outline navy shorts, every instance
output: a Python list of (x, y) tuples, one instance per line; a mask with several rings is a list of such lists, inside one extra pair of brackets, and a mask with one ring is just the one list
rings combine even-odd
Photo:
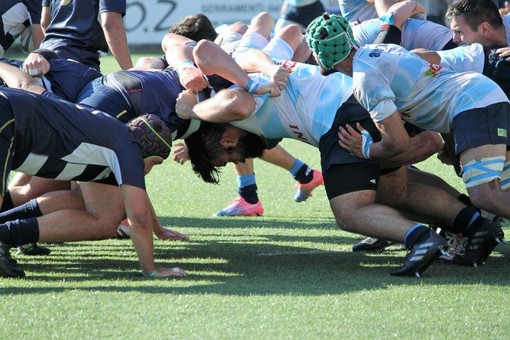
[[(359, 122), (371, 135), (374, 141), (380, 141), (380, 134), (368, 112), (351, 96), (337, 111), (334, 121), (330, 130), (320, 138), (319, 147), (321, 155), (321, 167), (324, 175), (326, 191), (329, 199), (347, 193), (362, 190), (376, 190), (380, 171), (379, 162), (375, 160), (360, 158), (352, 154), (348, 151), (340, 147), (339, 142), (338, 134), (340, 126), (350, 125), (355, 128), (356, 123)], [(331, 170), (332, 174), (328, 174)], [(342, 178), (338, 178), (340, 174)]]
[(288, 5), (287, 6), (285, 13), (282, 14), (282, 18), (293, 22), (301, 24), (305, 28), (317, 17), (321, 15), (326, 11), (323, 5), (320, 1), (316, 1), (315, 3), (308, 5), (300, 7), (296, 7)]
[(452, 124), (455, 143), (455, 152), (457, 156), (466, 149), (487, 145), (503, 144), (509, 146), (510, 142), (508, 138), (508, 133), (510, 129), (510, 104), (507, 102), (493, 104), (484, 108), (473, 109), (462, 112), (454, 117)]

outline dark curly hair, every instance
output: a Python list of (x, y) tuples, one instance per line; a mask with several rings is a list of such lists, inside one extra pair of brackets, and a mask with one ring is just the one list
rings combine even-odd
[(151, 156), (158, 156), (166, 159), (170, 154), (172, 139), (171, 132), (163, 120), (161, 120), (158, 116), (151, 114), (145, 114), (131, 120), (127, 124), (131, 132), (140, 143), (143, 153), (144, 159)]
[(267, 146), (265, 138), (244, 130), (243, 129), (236, 147), (225, 149), (220, 144), (220, 140), (230, 123), (216, 123), (202, 122), (199, 129), (185, 140), (188, 150), (189, 157), (191, 162), (193, 171), (207, 183), (219, 184), (220, 168), (212, 164), (213, 161), (225, 154), (239, 153), (243, 158), (253, 158), (260, 157)]
[(170, 28), (169, 32), (181, 35), (197, 42), (203, 39), (214, 41), (218, 35), (215, 30), (214, 26), (210, 20), (206, 15), (202, 14), (196, 14), (187, 16), (177, 23)]

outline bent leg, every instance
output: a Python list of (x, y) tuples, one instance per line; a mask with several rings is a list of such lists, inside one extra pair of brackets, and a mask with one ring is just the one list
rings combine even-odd
[(70, 189), (70, 181), (61, 181), (22, 174), (15, 176), (9, 186), (9, 190), (14, 206), (18, 206), (25, 203), (34, 198), (40, 197), (46, 193), (54, 191)]
[[(510, 218), (510, 192), (501, 188), (501, 177), (503, 169), (503, 165), (510, 159), (510, 153), (506, 151), (506, 146), (501, 144), (499, 145), (484, 145), (479, 147), (467, 149), (460, 154), (460, 160), (464, 166), (463, 173), (463, 179), (466, 184), (467, 190), (474, 206), (506, 218)], [(496, 170), (495, 163), (501, 163)]]
[(88, 182), (79, 182), (80, 192), (85, 206), (85, 210), (73, 209), (66, 209), (55, 211), (47, 215), (38, 218), (40, 234), (39, 241), (44, 242), (65, 242), (89, 240), (98, 240), (110, 238), (114, 235), (120, 222), (124, 218), (125, 212), (123, 201), (120, 190), (117, 186)]

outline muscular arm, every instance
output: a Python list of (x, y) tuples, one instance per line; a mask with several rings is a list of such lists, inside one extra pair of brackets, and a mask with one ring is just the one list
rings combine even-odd
[[(197, 65), (205, 75), (210, 75), (215, 74), (224, 78), (242, 88), (247, 88), (250, 81), (250, 78), (237, 62), (233, 60), (230, 56), (217, 45), (207, 40), (201, 40), (194, 49), (193, 52), (194, 59)], [(273, 83), (263, 83), (265, 84), (260, 84), (254, 94), (259, 94), (270, 93), (273, 97), (280, 94), (279, 88)], [(268, 62), (272, 64), (272, 60)]]
[(105, 37), (111, 52), (116, 59), (120, 67), (124, 70), (134, 67), (133, 66), (129, 50), (125, 28), (122, 19), (122, 14), (117, 12), (103, 12), (101, 15), (101, 23)]
[(32, 77), (25, 72), (18, 68), (14, 66), (10, 65), (6, 63), (0, 62), (0, 77), (8, 87), (22, 89), (31, 92), (35, 93), (40, 94), (44, 91), (44, 88), (38, 84)]
[(166, 60), (171, 67), (178, 71), (179, 75), (179, 79), (183, 87), (191, 91), (196, 93), (203, 90), (209, 86), (208, 82), (205, 78), (201, 70), (197, 68), (190, 62), (194, 62), (193, 50), (195, 43), (194, 41), (186, 37), (172, 33), (167, 33), (162, 40), (162, 47)]
[(150, 200), (146, 193), (143, 189), (129, 185), (123, 184), (121, 188), (128, 221), (131, 229), (131, 239), (139, 259), (140, 266), (143, 273), (148, 274), (152, 273), (156, 270), (156, 277), (179, 276), (184, 276), (185, 272), (177, 268), (172, 269), (162, 267), (156, 268), (154, 261), (154, 249), (152, 233), (153, 233), (153, 218)]
[(443, 146), (443, 140), (438, 133), (431, 131), (424, 131), (409, 139), (409, 147), (408, 151), (387, 159), (381, 160), (382, 167), (388, 168), (399, 167), (404, 165), (415, 164), (423, 161), (442, 150)]
[(139, 259), (140, 266), (143, 273), (149, 274), (155, 270), (154, 260), (152, 231), (152, 220), (150, 210), (148, 203), (149, 198), (143, 189), (125, 184), (120, 186), (123, 197), (128, 221), (131, 228), (131, 239)]
[(176, 104), (176, 112), (179, 117), (183, 119), (198, 119), (216, 123), (227, 122), (244, 119), (250, 116), (255, 111), (255, 101), (253, 97), (245, 91), (227, 89), (221, 91), (214, 96), (197, 104), (193, 94), (187, 91), (180, 94)]
[(388, 12), (388, 9), (393, 5), (399, 2), (401, 2), (401, 0), (372, 0), (367, 2), (373, 2), (379, 17), (380, 16), (381, 16)]
[(428, 50), (424, 49), (414, 49), (416, 50), (411, 51), (416, 54), (426, 61), (431, 64), (440, 64), (441, 60), (441, 58), (439, 54), (435, 51)]
[(32, 41), (34, 46), (34, 50), (35, 49), (39, 48), (40, 44), (44, 38), (44, 33), (41, 25), (39, 24), (33, 24), (31, 25)]
[[(371, 144), (369, 151), (366, 148), (367, 143), (363, 144), (367, 139), (360, 134), (352, 127), (348, 125), (344, 127), (339, 127), (339, 143), (341, 147), (351, 152), (357, 156), (365, 159), (367, 152), (370, 159), (385, 159), (399, 155), (409, 150), (410, 140), (409, 136), (403, 125), (399, 112), (395, 112), (383, 120), (375, 124), (381, 135), (381, 141)], [(364, 129), (358, 122), (356, 127), (361, 133)]]
[(45, 34), (47, 27), (48, 27), (51, 20), (51, 15), (50, 8), (48, 7), (42, 7), (41, 16), (41, 25), (42, 33)]
[(403, 125), (399, 112), (395, 111), (393, 114), (381, 121), (376, 123), (375, 124), (381, 134), (381, 141), (373, 144), (369, 155), (373, 158), (387, 158), (395, 156), (401, 153), (406, 152), (409, 148), (409, 136)]
[(260, 72), (272, 78), (273, 81), (277, 84), (280, 89), (282, 89), (286, 86), (291, 70), (280, 66), (275, 64), (271, 58), (264, 52), (260, 50), (256, 49), (249, 49), (240, 57), (236, 59), (237, 62), (244, 71), (249, 73), (252, 72)]

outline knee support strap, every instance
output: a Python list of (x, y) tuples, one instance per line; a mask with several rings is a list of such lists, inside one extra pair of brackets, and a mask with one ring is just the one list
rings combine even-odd
[(501, 188), (502, 190), (506, 190), (510, 188), (510, 160), (509, 162), (505, 162), (501, 176)]
[(472, 187), (491, 182), (493, 180), (497, 179), (501, 179), (505, 161), (505, 156), (500, 156), (496, 157), (483, 158), (482, 160), (474, 160), (470, 161), (463, 166), (462, 174), (462, 178), (467, 188)]

